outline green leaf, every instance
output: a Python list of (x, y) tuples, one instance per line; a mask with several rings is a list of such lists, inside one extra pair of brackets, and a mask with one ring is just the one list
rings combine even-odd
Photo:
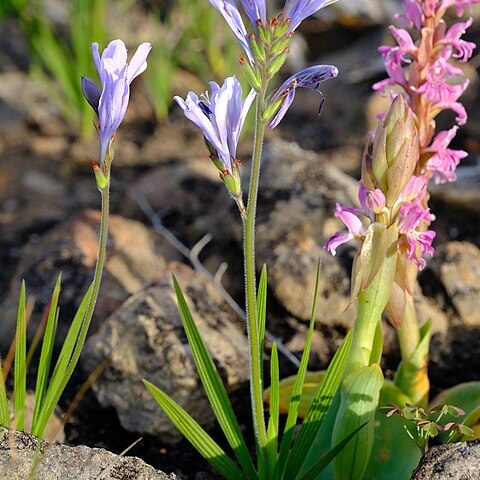
[[(271, 382), (270, 391), (270, 416), (268, 424), (267, 433), (268, 445), (267, 443), (266, 454), (269, 470), (269, 472), (273, 472), (277, 461), (278, 436), (279, 430), (279, 372), (278, 353), (276, 343), (273, 343), (271, 352), (270, 369)], [(268, 475), (271, 479), (272, 474)]]
[(315, 442), (316, 437), (331, 405), (340, 384), (348, 360), (352, 339), (352, 329), (347, 335), (332, 360), (326, 372), (325, 377), (318, 389), (308, 412), (303, 422), (299, 433), (288, 458), (284, 478), (293, 478), (300, 471), (308, 471), (313, 467), (319, 456), (322, 446), (319, 442)]
[(35, 393), (35, 404), (32, 424), (35, 424), (45, 395), (51, 363), (58, 317), (58, 303), (61, 285), (61, 273), (57, 279), (50, 304), (50, 308), (44, 334), (38, 369)]
[(10, 416), (7, 399), (3, 374), (3, 371), (0, 360), (0, 425), (4, 426), (8, 428), (10, 427)]
[(259, 357), (259, 363), (261, 367), (262, 373), (262, 383), (263, 381), (263, 363), (264, 347), (264, 343), (266, 320), (267, 292), (267, 270), (266, 265), (264, 265), (261, 274), (258, 287), (257, 300), (257, 311), (258, 333)]
[(429, 382), (427, 370), (430, 339), (432, 332), (432, 323), (430, 319), (422, 326), (420, 331), (421, 339), (418, 345), (410, 358), (401, 362), (394, 379), (395, 384), (410, 397), (413, 404), (424, 407), (428, 404), (428, 400)]
[(363, 478), (372, 451), (374, 436), (374, 424), (375, 414), (378, 406), (380, 390), (383, 384), (383, 375), (379, 365), (373, 364), (358, 369), (346, 376), (342, 382), (341, 391), (341, 400), (336, 419), (331, 442), (338, 442), (367, 421), (368, 424), (340, 453), (335, 459), (333, 464), (334, 470), (334, 478), (344, 480), (357, 480)]
[(170, 397), (148, 381), (143, 380), (146, 387), (165, 413), (176, 427), (190, 442), (205, 459), (222, 475), (228, 480), (240, 480), (246, 477), (243, 473), (227, 455), (223, 450), (207, 433), (193, 418)]
[[(417, 466), (421, 456), (420, 451), (416, 444), (408, 435), (404, 428), (405, 421), (398, 415), (388, 417), (378, 409), (375, 418), (374, 440), (371, 457), (364, 478), (379, 480), (409, 480), (413, 469)], [(381, 407), (390, 404), (398, 405), (401, 409), (407, 403), (412, 403), (408, 396), (398, 387), (386, 379), (380, 392), (379, 405)]]
[(63, 392), (77, 362), (86, 336), (86, 331), (89, 325), (85, 321), (85, 317), (92, 291), (92, 286), (90, 286), (82, 300), (69, 329), (56, 364), (42, 404), (36, 420), (32, 425), (32, 434), (39, 437), (43, 435), (46, 425), (59, 399)]
[(313, 468), (305, 474), (297, 477), (300, 480), (316, 480), (321, 473), (328, 465), (342, 450), (348, 443), (367, 423), (363, 423), (365, 424), (361, 425), (336, 445), (324, 456), (323, 456)]
[(226, 391), (218, 372), (209, 353), (206, 348), (193, 319), (183, 293), (174, 275), (173, 282), (177, 298), (181, 319), (192, 351), (199, 375), (213, 410), (222, 429), (239, 462), (242, 466), (246, 473), (248, 478), (256, 478), (256, 473), (252, 461)]
[(17, 317), (15, 346), (14, 385), (14, 397), (15, 419), (16, 430), (24, 430), (25, 418), (26, 377), (26, 299), (25, 282), (22, 281)]
[(308, 331), (304, 349), (301, 360), (295, 384), (290, 401), (288, 414), (284, 431), (280, 446), (279, 458), (278, 462), (279, 464), (278, 468), (279, 472), (283, 472), (285, 468), (293, 439), (294, 431), (298, 416), (298, 411), (302, 392), (308, 364), (317, 308), (320, 279), (320, 259), (317, 264), (316, 279), (312, 308)]

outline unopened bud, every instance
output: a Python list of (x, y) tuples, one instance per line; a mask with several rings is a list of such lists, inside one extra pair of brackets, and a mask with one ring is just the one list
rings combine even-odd
[(257, 22), (257, 31), (259, 38), (265, 45), (269, 45), (270, 43), (271, 38), (269, 30), (268, 31), (259, 19)]
[(241, 182), (239, 173), (237, 168), (234, 166), (231, 173), (226, 170), (220, 174), (220, 177), (224, 183), (231, 196), (235, 199), (241, 197), (242, 193), (241, 188)]
[(418, 136), (414, 121), (414, 114), (402, 95), (398, 95), (392, 104), (386, 118), (380, 123), (375, 135), (373, 147), (371, 168), (374, 182), (385, 194), (388, 206), (392, 205), (414, 172), (419, 156)]
[(270, 122), (271, 119), (275, 116), (285, 99), (281, 97), (274, 102), (267, 105), (262, 116), (262, 119), (266, 122)]
[(386, 201), (385, 197), (383, 193), (380, 189), (369, 190), (366, 195), (366, 199), (365, 199), (368, 210), (376, 214), (380, 214), (383, 213), (386, 205)]
[(273, 55), (277, 55), (281, 53), (284, 49), (290, 45), (291, 40), (293, 36), (293, 32), (292, 34), (280, 37), (273, 45), (271, 49), (271, 51)]
[[(274, 33), (275, 38), (278, 38), (284, 35), (285, 35), (289, 28), (291, 23), (291, 19), (287, 17), (287, 19), (281, 21), (276, 27)], [(293, 37), (293, 33), (292, 31), (292, 35)]]
[(257, 72), (251, 65), (249, 61), (242, 57), (239, 61), (241, 67), (251, 87), (258, 91), (261, 89), (261, 83)]
[(290, 47), (288, 45), (278, 56), (273, 59), (268, 68), (268, 74), (271, 78), (272, 77), (278, 72), (285, 62), (290, 51)]
[(100, 191), (101, 190), (105, 190), (108, 186), (109, 181), (108, 179), (102, 171), (97, 163), (93, 159), (92, 162), (92, 166), (94, 173), (97, 185)]
[(255, 35), (251, 34), (250, 33), (249, 38), (250, 44), (252, 52), (256, 61), (260, 63), (264, 62), (266, 58), (265, 50), (264, 46), (258, 43), (256, 38)]

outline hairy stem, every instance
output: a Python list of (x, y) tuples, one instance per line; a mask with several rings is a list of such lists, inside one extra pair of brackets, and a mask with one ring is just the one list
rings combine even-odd
[(256, 113), (255, 134), (247, 208), (245, 218), (243, 219), (244, 249), (245, 290), (246, 302), (247, 329), (250, 354), (250, 385), (253, 421), (256, 437), (259, 445), (263, 447), (267, 445), (267, 437), (263, 409), (263, 390), (261, 370), (261, 364), (263, 353), (259, 351), (260, 347), (260, 340), (258, 336), (256, 304), (256, 281), (255, 258), (255, 221), (261, 162), (262, 149), (266, 124), (262, 117), (265, 98), (266, 84), (258, 93), (256, 101)]

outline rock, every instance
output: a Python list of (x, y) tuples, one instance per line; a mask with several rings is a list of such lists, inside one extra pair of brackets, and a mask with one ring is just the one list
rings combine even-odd
[(480, 478), (480, 439), (472, 441), (447, 444), (433, 447), (425, 454), (416, 470), (413, 473), (412, 480), (472, 480)]
[(431, 268), (436, 274), (446, 292), (449, 302), (452, 304), (459, 319), (463, 325), (472, 326), (480, 326), (480, 311), (478, 308), (480, 301), (480, 250), (474, 245), (468, 242), (450, 242), (441, 246), (437, 249), (434, 261), (431, 262)]
[(174, 480), (178, 478), (173, 474), (168, 475), (152, 467), (137, 457), (120, 456), (103, 449), (84, 446), (70, 446), (50, 444), (31, 435), (13, 430), (1, 429), (0, 434), (0, 477), (11, 480), (17, 480), (31, 478), (32, 469), (35, 468), (35, 479), (42, 480), (52, 479), (71, 480), (89, 480), (101, 478), (108, 480)]
[(99, 402), (104, 406), (114, 406), (123, 427), (128, 430), (155, 435), (169, 444), (180, 440), (181, 436), (143, 385), (142, 379), (146, 379), (170, 395), (207, 429), (214, 424), (214, 416), (199, 379), (188, 342), (182, 326), (172, 285), (171, 274), (175, 275), (187, 298), (194, 319), (227, 389), (234, 389), (248, 380), (249, 370), (248, 346), (243, 331), (243, 323), (239, 325), (235, 314), (212, 286), (201, 274), (182, 264), (174, 263), (169, 265), (169, 271), (128, 299), (101, 327), (87, 342), (82, 358), (83, 367), (91, 372), (105, 357), (109, 356), (109, 365), (93, 386)]
[[(0, 308), (0, 337), (5, 346), (13, 337), (20, 284), (22, 279), (25, 279), (28, 295), (36, 299), (32, 319), (29, 323), (30, 336), (36, 327), (41, 316), (50, 299), (57, 274), (62, 273), (62, 291), (60, 297), (60, 320), (56, 344), (60, 344), (79, 304), (92, 279), (98, 250), (97, 238), (99, 226), (99, 211), (86, 210), (67, 222), (60, 225), (37, 240), (26, 245), (22, 250), (17, 270), (11, 281), (9, 290)], [(107, 247), (107, 259), (100, 294), (91, 328), (95, 329), (96, 323), (105, 319), (133, 293), (166, 266), (162, 253), (166, 252), (171, 255), (157, 235), (138, 222), (111, 215), (109, 226), (109, 239)]]
[(350, 205), (356, 204), (357, 182), (330, 163), (328, 155), (319, 155), (302, 149), (296, 144), (275, 139), (266, 145), (260, 191), (257, 226), (257, 268), (261, 269), (263, 263), (267, 264), (269, 286), (276, 297), (289, 313), (300, 319), (309, 320), (311, 311), (317, 264), (319, 257), (322, 264), (319, 302), (316, 319), (324, 325), (350, 325), (355, 315), (353, 307), (344, 312), (349, 303), (351, 256), (351, 247), (344, 248), (336, 258), (324, 251), (323, 246), (330, 235), (343, 227), (340, 222), (326, 219), (333, 216), (335, 202)]

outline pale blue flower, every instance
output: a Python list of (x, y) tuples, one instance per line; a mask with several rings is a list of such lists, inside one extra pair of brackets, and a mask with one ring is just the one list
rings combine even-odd
[(123, 41), (118, 39), (109, 43), (100, 57), (98, 43), (92, 43), (92, 50), (93, 56), (98, 72), (102, 87), (102, 92), (97, 88), (94, 82), (86, 77), (82, 77), (82, 90), (87, 100), (97, 113), (99, 120), (100, 155), (100, 168), (104, 163), (106, 154), (113, 136), (124, 118), (129, 101), (130, 89), (130, 83), (147, 68), (146, 59), (152, 47), (150, 43), (142, 43), (137, 50), (129, 63), (127, 63), (127, 50)]
[(338, 0), (287, 0), (282, 13), (283, 18), (290, 18), (291, 22), (289, 32), (293, 32), (300, 24), (304, 19), (312, 15), (322, 8)]
[(240, 0), (244, 10), (251, 22), (256, 31), (256, 24), (259, 19), (263, 25), (266, 20), (266, 4), (265, 0)]
[(295, 92), (298, 87), (304, 88), (308, 88), (314, 91), (318, 91), (319, 85), (324, 81), (335, 77), (339, 74), (337, 67), (330, 65), (315, 65), (302, 70), (288, 78), (275, 92), (270, 101), (272, 105), (280, 99), (284, 99), (279, 110), (269, 125), (271, 129), (275, 128), (283, 118), (292, 103), (295, 96)]
[(242, 87), (237, 78), (233, 76), (226, 79), (221, 87), (215, 82), (209, 82), (211, 93), (206, 92), (199, 97), (193, 92), (189, 92), (185, 100), (178, 96), (173, 97), (182, 109), (186, 117), (190, 120), (201, 130), (207, 141), (212, 154), (220, 160), (228, 172), (232, 174), (236, 157), (236, 151), (240, 135), (246, 116), (256, 94), (253, 88), (243, 102)]

